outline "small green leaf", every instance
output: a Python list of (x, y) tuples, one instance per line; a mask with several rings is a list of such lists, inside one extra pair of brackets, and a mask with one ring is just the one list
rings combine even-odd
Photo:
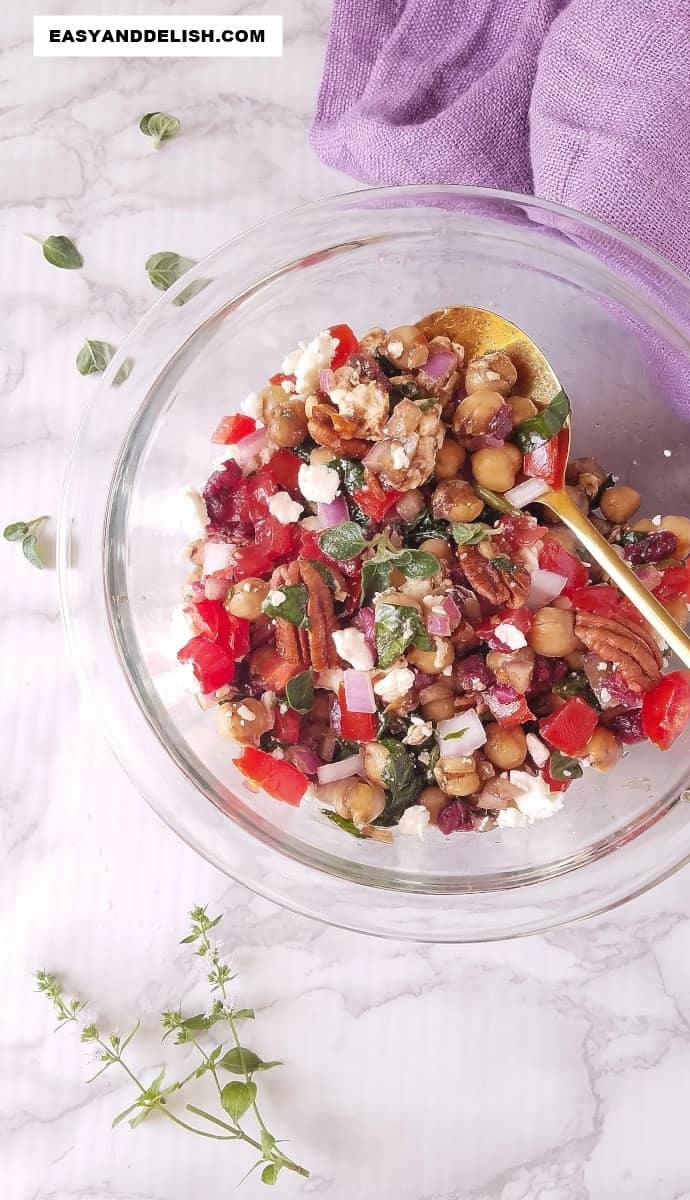
[(384, 355), (382, 351), (375, 351), (373, 356), (384, 375), (388, 378), (392, 378), (400, 375), (404, 373), (399, 367)]
[(319, 536), (319, 544), (322, 551), (336, 561), (349, 561), (361, 554), (367, 544), (358, 525), (354, 521), (344, 522), (325, 531)]
[(376, 605), (375, 616), (375, 631), (378, 665), (383, 668), (388, 667), (413, 644), (421, 649), (433, 650), (434, 643), (424, 628), (421, 615), (416, 608), (405, 605), (394, 605), (384, 602)]
[(224, 1086), (221, 1093), (221, 1105), (236, 1124), (255, 1101), (257, 1091), (256, 1083), (234, 1081)]
[(38, 540), (35, 534), (30, 534), (22, 540), (22, 549), (24, 556), (31, 565), (41, 570), (45, 567), (40, 555), (38, 548)]
[(269, 1163), (262, 1169), (261, 1178), (262, 1183), (273, 1186), (277, 1181), (282, 1164), (278, 1163)]
[(527, 453), (546, 443), (556, 436), (565, 425), (571, 411), (570, 400), (562, 388), (551, 401), (532, 416), (521, 422), (513, 429), (512, 437), (522, 452)]
[(354, 825), (354, 822), (333, 811), (326, 809), (322, 809), (320, 813), (343, 831), (356, 838), (361, 839), (365, 839), (365, 835)]
[(401, 529), (405, 543), (416, 545), (429, 538), (441, 538), (447, 541), (448, 535), (448, 526), (446, 522), (434, 519), (428, 508), (424, 508), (414, 520), (403, 525)]
[(262, 1152), (266, 1157), (271, 1155), (276, 1145), (276, 1139), (264, 1127), (261, 1131), (260, 1141)]
[(257, 1071), (267, 1070), (283, 1064), (278, 1061), (263, 1062), (253, 1051), (243, 1047), (235, 1047), (227, 1052), (219, 1061), (218, 1065), (232, 1074), (250, 1075)]
[(313, 705), (314, 695), (314, 673), (312, 669), (308, 669), (289, 680), (286, 685), (286, 698), (290, 707), (300, 713), (309, 713)]
[(553, 779), (561, 781), (570, 781), (576, 779), (581, 778), (583, 774), (583, 769), (581, 763), (576, 759), (558, 750), (554, 750), (551, 755), (549, 762), (549, 773)]
[(424, 784), (422, 776), (418, 770), (415, 758), (394, 738), (383, 738), (381, 744), (387, 752), (387, 759), (381, 771), (381, 778), (387, 793), (384, 811), (374, 824), (386, 826), (397, 824), (405, 809), (414, 804)]
[(153, 1111), (153, 1108), (149, 1106), (143, 1108), (138, 1101), (134, 1107), (139, 1107), (140, 1111), (137, 1115), (129, 1121), (130, 1128), (135, 1129), (147, 1119), (148, 1119)]
[(179, 944), (183, 945), (188, 944), (192, 944), (197, 940), (199, 936), (199, 932), (195, 932), (188, 935), (184, 938), (180, 940)]
[(474, 545), (478, 544), (491, 534), (491, 530), (479, 523), (454, 523), (452, 527), (453, 536), (457, 544), (462, 545)]
[(362, 605), (368, 605), (375, 595), (388, 589), (393, 568), (393, 560), (389, 558), (384, 560), (374, 559), (368, 560), (363, 564), (362, 575)]
[(62, 269), (78, 269), (83, 266), (84, 260), (72, 240), (62, 235), (53, 235), (44, 240), (32, 234), (27, 234), (27, 236), (42, 246), (44, 258), (52, 265)]
[(600, 705), (588, 679), (584, 672), (571, 672), (566, 678), (555, 683), (552, 690), (560, 697), (565, 700), (578, 695), (594, 708), (600, 712)]
[(157, 150), (162, 141), (172, 138), (180, 128), (180, 122), (178, 118), (169, 114), (161, 112), (147, 113), (142, 117), (139, 123), (140, 130), (146, 135), (152, 137), (154, 146)]
[(116, 1127), (130, 1115), (138, 1106), (137, 1101), (119, 1113), (113, 1120), (111, 1127), (113, 1129)]
[(109, 364), (117, 349), (112, 344), (102, 341), (86, 339), (76, 358), (77, 369), (82, 376), (104, 372)]
[(509, 558), (505, 556), (498, 556), (490, 560), (492, 566), (500, 570), (511, 572), (511, 573), (517, 570), (517, 565)]
[(194, 260), (170, 251), (163, 251), (152, 254), (148, 259), (145, 265), (150, 281), (156, 289), (164, 291), (179, 280), (183, 275), (195, 265)]
[(462, 737), (467, 731), (466, 727), (459, 730), (443, 735), (443, 741), (458, 739)]
[(262, 604), (262, 611), (270, 617), (282, 619), (298, 627), (309, 628), (309, 620), (307, 615), (309, 596), (308, 590), (303, 583), (292, 585), (283, 585), (270, 591)]
[(424, 401), (418, 406), (421, 412), (426, 412), (438, 402), (433, 398), (424, 400), (424, 393), (413, 381), (405, 381), (392, 387), (390, 395), (390, 401), (392, 406), (397, 405), (401, 400)]
[[(244, 1019), (255, 1019), (255, 1010), (251, 1008), (236, 1009), (232, 1013), (232, 1018), (236, 1021)], [(218, 1050), (220, 1050), (219, 1046)]]
[(417, 550), (405, 550), (393, 557), (394, 566), (402, 572), (408, 579), (430, 579), (440, 571), (440, 563), (436, 557), (428, 553)]
[(4, 539), (8, 541), (22, 541), (28, 535), (29, 531), (28, 524), (24, 522), (16, 522), (5, 527), (3, 534)]

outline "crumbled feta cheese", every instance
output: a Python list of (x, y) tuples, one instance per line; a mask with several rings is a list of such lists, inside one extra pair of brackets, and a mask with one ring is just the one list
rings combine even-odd
[(554, 815), (563, 805), (562, 795), (555, 793), (551, 793), (544, 780), (539, 777), (532, 777), (526, 772), (518, 770), (512, 770), (509, 775), (510, 783), (519, 789), (516, 799), (516, 804), (522, 814), (531, 821), (548, 818)]
[(298, 502), (291, 499), (287, 492), (279, 492), (268, 498), (268, 508), (270, 513), (283, 525), (294, 523), (300, 518), (304, 507)]
[(446, 659), (447, 653), (447, 642), (442, 638), (434, 635), (433, 639), (435, 651), (434, 656), (434, 667), (441, 670)]
[(420, 745), (432, 735), (433, 729), (431, 722), (427, 722), (413, 716), (411, 719), (411, 725), (403, 740), (404, 744), (414, 746)]
[(418, 761), (422, 763), (423, 765), (428, 766), (431, 760), (430, 757), (430, 752), (425, 750), (419, 753), (418, 757)]
[(302, 395), (310, 395), (318, 391), (320, 370), (329, 368), (340, 341), (327, 331), (323, 331), (305, 346), (301, 346), (284, 360), (281, 371), (285, 374), (293, 374), (296, 378), (296, 391)]
[(661, 524), (662, 518), (660, 514), (654, 516), (651, 520), (652, 526), (659, 527)]
[(601, 688), (599, 696), (601, 703), (605, 705), (609, 703), (612, 697), (611, 692), (605, 688)]
[(528, 820), (526, 816), (517, 809), (509, 807), (498, 811), (496, 818), (497, 826), (503, 828), (525, 828), (528, 824)]
[(242, 704), (237, 708), (237, 714), (242, 721), (254, 721), (254, 713), (247, 706)]
[(369, 671), (374, 665), (374, 655), (366, 640), (365, 636), (360, 630), (352, 628), (333, 631), (332, 638), (338, 654), (341, 658), (350, 663), (355, 670)]
[(495, 626), (494, 632), (496, 636), (504, 645), (508, 646), (512, 651), (527, 646), (527, 641), (523, 633), (514, 625), (509, 622), (502, 622)]
[(602, 660), (597, 663), (597, 668), (601, 671), (605, 671), (607, 667), (607, 663), (606, 662)]
[(181, 490), (180, 497), (180, 507), (179, 518), (181, 527), (188, 536), (195, 539), (203, 535), (208, 522), (208, 518), (203, 498), (196, 488), (189, 486)]
[(526, 734), (526, 741), (527, 749), (534, 762), (537, 767), (542, 767), (547, 763), (550, 757), (550, 752), (541, 740), (533, 733)]
[(665, 457), (670, 458), (672, 455), (672, 451), (669, 449), (664, 449), (663, 453)]
[(424, 805), (413, 805), (404, 811), (398, 823), (398, 828), (401, 834), (409, 836), (417, 836), (423, 841), (430, 819), (430, 813)]
[(298, 473), (298, 486), (305, 499), (312, 502), (331, 503), (339, 493), (340, 485), (340, 479), (337, 471), (330, 467), (320, 464), (310, 464), (301, 464)]
[(289, 394), (295, 391), (295, 386), (294, 382), (290, 379), (285, 379), (281, 381), (280, 386), (287, 394)]
[(276, 693), (271, 690), (267, 690), (261, 694), (261, 703), (270, 710), (273, 706), (276, 699)]
[(310, 516), (303, 519), (300, 522), (301, 527), (307, 530), (314, 531), (322, 530), (323, 528), (321, 521), (315, 516)]
[(247, 415), (258, 421), (263, 421), (263, 408), (260, 396), (255, 392), (250, 392), (241, 404), (242, 411)]
[(391, 670), (374, 684), (374, 690), (387, 704), (399, 699), (406, 695), (414, 685), (415, 677), (414, 672), (405, 666)]
[(399, 340), (395, 340), (387, 343), (387, 354), (394, 358), (400, 357), (402, 355), (404, 348), (403, 342)]
[(274, 607), (284, 603), (286, 599), (286, 595), (283, 591), (277, 590), (273, 590), (268, 593), (267, 600), (268, 604)]
[(453, 668), (449, 665), (442, 670), (441, 674), (444, 676), (451, 676)]
[(410, 466), (410, 460), (403, 447), (393, 443), (391, 449), (391, 459), (392, 465), (395, 470), (403, 470)]
[(282, 760), (285, 758), (285, 753), (280, 747), (276, 747), (272, 752), (273, 759)]
[(336, 668), (325, 668), (317, 674), (315, 682), (317, 688), (329, 690), (337, 693), (342, 682), (343, 682), (344, 676), (342, 669)]

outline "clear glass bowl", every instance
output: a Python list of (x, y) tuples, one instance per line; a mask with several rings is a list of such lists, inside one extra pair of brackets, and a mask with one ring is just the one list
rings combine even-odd
[[(218, 420), (277, 368), (285, 352), (326, 325), (345, 321), (361, 332), (376, 324), (396, 326), (446, 304), (467, 303), (499, 310), (540, 343), (574, 402), (574, 454), (591, 453), (643, 493), (646, 514), (687, 511), (690, 463), (688, 407), (681, 388), (690, 374), (690, 346), (682, 328), (690, 308), (689, 281), (643, 247), (575, 213), (532, 199), (474, 189), (426, 187), (354, 192), (282, 215), (220, 247), (195, 269), (192, 277), (211, 281), (185, 304), (176, 305), (180, 284), (164, 295), (131, 335), (104, 377), (79, 430), (65, 486), (59, 533), (61, 599), (69, 640), (84, 690), (120, 762), (147, 801), (180, 836), (228, 875), (281, 904), (332, 923), (381, 935), (432, 941), (475, 941), (528, 934), (611, 907), (649, 887), (685, 863), (690, 853), (687, 735), (665, 755), (650, 746), (635, 746), (610, 776), (587, 771), (555, 818), (523, 830), (396, 839), (392, 845), (349, 839), (307, 806), (297, 810), (248, 791), (231, 761), (231, 747), (216, 736), (215, 721), (180, 684), (174, 655), (182, 639), (173, 622), (187, 568), (178, 555), (185, 538), (178, 521), (180, 489), (206, 480), (213, 456), (208, 436)], [(129, 377), (114, 384), (124, 359), (133, 360)]]

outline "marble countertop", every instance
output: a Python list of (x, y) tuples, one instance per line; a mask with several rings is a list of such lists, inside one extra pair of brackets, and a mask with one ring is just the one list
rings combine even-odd
[[(286, 1059), (286, 1068), (265, 1078), (267, 1111), (313, 1175), (280, 1179), (283, 1197), (316, 1194), (346, 1200), (690, 1200), (690, 1158), (687, 1153), (687, 1082), (690, 1063), (690, 877), (686, 872), (606, 918), (520, 942), (468, 947), (420, 946), (379, 941), (321, 926), (272, 906), (222, 877), (167, 830), (137, 795), (96, 734), (71, 672), (58, 615), (55, 572), (31, 570), (16, 547), (3, 544), (0, 640), (0, 938), (4, 972), (0, 1037), (0, 1196), (9, 1200), (227, 1200), (252, 1161), (243, 1148), (193, 1139), (160, 1119), (134, 1132), (109, 1125), (130, 1091), (113, 1072), (87, 1088), (88, 1065), (68, 1033), (53, 1036), (49, 1007), (32, 990), (31, 970), (44, 965), (92, 1000), (104, 1024), (125, 1027), (133, 1013), (144, 1019), (142, 1053), (159, 1062), (155, 1015), (172, 1001), (193, 1007), (201, 996), (193, 961), (178, 943), (189, 908), (198, 901), (226, 914), (223, 937), (239, 969), (238, 996), (258, 1011), (253, 1041), (266, 1056)], [(0, 513), (3, 523), (55, 511), (70, 444), (93, 384), (74, 369), (74, 357), (85, 336), (119, 342), (155, 297), (141, 267), (149, 252), (167, 245), (195, 258), (262, 216), (353, 185), (313, 159), (306, 133), (318, 82), (329, 8), (327, 0), (260, 1), (252, 11), (286, 10), (283, 60), (32, 60), (29, 9), (7, 5), (2, 14), (1, 252), (4, 311), (1, 358)], [(21, 231), (72, 233), (88, 263), (78, 275), (51, 269)], [(142, 111), (174, 111), (185, 126), (179, 140), (155, 154), (135, 126)], [(177, 12), (222, 12), (224, 3), (164, 4)], [(254, 1175), (239, 1194), (251, 1199), (264, 1191)], [(79, 11), (79, 4), (35, 5), (35, 11)], [(132, 3), (107, 3), (103, 12), (132, 11)]]

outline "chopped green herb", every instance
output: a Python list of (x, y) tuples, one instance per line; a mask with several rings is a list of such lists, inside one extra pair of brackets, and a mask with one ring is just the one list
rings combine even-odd
[(359, 744), (345, 739), (339, 739), (336, 743), (333, 757), (333, 761), (338, 762), (358, 754), (361, 748)]
[(583, 769), (581, 763), (576, 759), (558, 750), (554, 750), (551, 755), (549, 761), (549, 773), (553, 779), (560, 781), (568, 781), (581, 778), (583, 774)]
[(376, 351), (373, 356), (383, 373), (388, 378), (392, 378), (401, 375), (401, 369), (397, 366), (380, 351)]
[(349, 561), (359, 556), (365, 548), (367, 544), (357, 523), (349, 520), (326, 530), (319, 537), (319, 543), (321, 550), (331, 558), (340, 562)]
[(187, 303), (204, 290), (212, 281), (207, 278), (199, 278), (191, 282), (184, 288), (180, 292), (173, 301), (174, 305), (180, 307)]
[(393, 567), (392, 559), (379, 560), (373, 559), (363, 563), (362, 576), (362, 605), (368, 605), (376, 594), (388, 590)]
[(618, 540), (620, 545), (623, 546), (638, 544), (647, 540), (649, 534), (640, 530), (627, 529), (621, 532)]
[(574, 696), (579, 696), (594, 708), (599, 710), (600, 706), (588, 679), (584, 672), (572, 672), (562, 680), (554, 684), (553, 691), (562, 699), (566, 700)]
[(498, 569), (513, 573), (517, 568), (517, 564), (513, 563), (508, 557), (502, 556), (497, 556), (497, 557), (490, 559), (491, 565)]
[(452, 732), (443, 736), (443, 741), (458, 739), (462, 737), (467, 731), (467, 726), (457, 731)]
[(490, 508), (502, 513), (510, 513), (518, 515), (523, 515), (520, 510), (511, 505), (504, 497), (478, 484), (474, 484), (473, 489), (476, 496), (480, 499)]
[(41, 245), (44, 257), (50, 264), (62, 269), (78, 269), (83, 266), (84, 260), (74, 243), (68, 237), (61, 235), (53, 235), (44, 240), (32, 234), (26, 234), (27, 237)]
[(304, 583), (292, 585), (283, 585), (270, 591), (262, 605), (262, 611), (270, 617), (283, 619), (293, 625), (309, 629), (309, 621), (307, 615), (309, 597), (308, 590)]
[(453, 536), (456, 542), (461, 545), (477, 545), (493, 532), (481, 523), (459, 523), (455, 522), (452, 527)]
[(397, 741), (391, 738), (381, 739), (381, 744), (389, 754), (381, 773), (381, 778), (387, 793), (384, 811), (373, 824), (385, 826), (396, 825), (405, 809), (414, 804), (424, 784), (423, 778), (417, 769), (416, 759)]
[(551, 401), (534, 415), (519, 423), (513, 430), (512, 437), (522, 452), (527, 453), (548, 442), (559, 433), (566, 423), (571, 411), (570, 400), (562, 388)]
[(438, 573), (440, 569), (439, 561), (431, 554), (418, 550), (404, 550), (392, 557), (393, 564), (398, 569), (409, 579), (430, 579)]
[(355, 826), (354, 822), (341, 816), (336, 812), (326, 809), (321, 809), (321, 813), (339, 828), (354, 837), (361, 839), (366, 838), (366, 835)]
[[(291, 452), (297, 456), (303, 462), (309, 463), (310, 461), (312, 451), (318, 446), (311, 438), (307, 438), (301, 445), (293, 448)], [(334, 466), (334, 463), (329, 463), (330, 466)]]
[(286, 698), (290, 707), (300, 713), (308, 713), (313, 706), (314, 694), (314, 673), (312, 669), (308, 669), (289, 680), (286, 685)]
[(437, 743), (434, 743), (429, 752), (429, 762), (426, 767), (425, 772), (425, 782), (429, 785), (435, 785), (436, 781), (434, 773), (434, 769), (440, 758), (440, 749)]
[(365, 471), (361, 463), (357, 460), (336, 457), (326, 465), (338, 472), (343, 490), (346, 496), (351, 520), (359, 525), (367, 534), (371, 524), (370, 519), (361, 509), (353, 497), (355, 492), (362, 490), (366, 487)]
[(590, 503), (590, 507), (594, 509), (600, 508), (601, 500), (605, 491), (616, 485), (617, 481), (615, 475), (609, 474), (600, 485), (596, 493)]
[[(404, 399), (415, 401), (424, 400), (424, 393), (416, 384), (411, 381), (405, 381), (392, 387), (390, 395), (391, 404), (394, 406)], [(419, 405), (420, 410), (424, 412), (436, 402), (433, 398)]]
[(311, 559), (305, 559), (317, 572), (327, 585), (331, 591), (336, 591), (336, 582), (332, 572), (324, 562)]
[(401, 532), (406, 543), (416, 545), (429, 538), (440, 538), (444, 540), (448, 540), (448, 523), (433, 518), (428, 508), (424, 508), (414, 520), (401, 526)]
[(172, 138), (180, 128), (180, 122), (178, 118), (169, 114), (161, 112), (147, 113), (142, 117), (139, 123), (140, 130), (146, 135), (152, 137), (154, 148), (158, 149), (162, 141)]
[(412, 645), (424, 650), (433, 650), (434, 642), (425, 630), (419, 610), (411, 606), (383, 603), (376, 605), (375, 620), (375, 631), (378, 665), (383, 668), (388, 667)]

